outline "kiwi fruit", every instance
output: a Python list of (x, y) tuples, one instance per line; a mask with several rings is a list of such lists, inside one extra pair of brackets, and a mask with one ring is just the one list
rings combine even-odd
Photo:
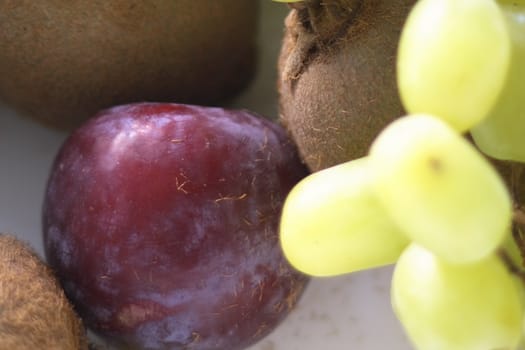
[(248, 85), (256, 69), (256, 42), (258, 11), (258, 0), (222, 0), (206, 1), (184, 0), (115, 0), (111, 1), (95, 0), (88, 1), (80, 0), (63, 1), (55, 0), (0, 0), (0, 100), (21, 112), (46, 124), (65, 129), (71, 129), (101, 109), (119, 104), (144, 101), (167, 101), (208, 105), (226, 102)]
[(19, 350), (51, 349), (56, 350), (88, 350), (85, 331), (80, 320), (75, 313), (50, 269), (27, 244), (10, 235), (0, 233), (0, 349)]
[(302, 158), (313, 172), (366, 155), (372, 141), (389, 122), (405, 113), (398, 94), (395, 68), (398, 42), (402, 27), (415, 0), (307, 0), (289, 4), (291, 10), (285, 20), (285, 31), (278, 63), (279, 114), (281, 120), (297, 144)]

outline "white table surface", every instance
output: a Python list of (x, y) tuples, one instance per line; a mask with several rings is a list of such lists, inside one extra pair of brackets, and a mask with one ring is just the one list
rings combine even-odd
[[(336, 350), (345, 349), (368, 350), (406, 350), (411, 349), (390, 307), (389, 290), (392, 269), (388, 267), (335, 278), (313, 279), (297, 307), (273, 333), (254, 346), (249, 350)], [(43, 255), (40, 221), (40, 214), (45, 184), (52, 161), (66, 134), (42, 126), (26, 118), (22, 118), (6, 106), (0, 104), (0, 232), (11, 233), (31, 243), (38, 253)], [(254, 83), (234, 102), (234, 107), (246, 108), (270, 117), (277, 116), (275, 81), (276, 77), (275, 66), (283, 29), (283, 20), (288, 10), (285, 5), (266, 0), (262, 0), (262, 20), (260, 24), (260, 53), (259, 70)]]

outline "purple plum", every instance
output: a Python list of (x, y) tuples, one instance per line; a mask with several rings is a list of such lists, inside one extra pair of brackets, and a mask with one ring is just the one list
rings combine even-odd
[(291, 188), (308, 173), (288, 135), (278, 124), (247, 111), (164, 103), (143, 103), (115, 107), (101, 112), (71, 134), (61, 148), (52, 167), (45, 195), (43, 214), (44, 243), (47, 260), (54, 269), (66, 293), (89, 328), (112, 343), (134, 349), (234, 350), (244, 348), (258, 341), (274, 329), (294, 307), (307, 284), (309, 278), (293, 269), (283, 256), (278, 237), (278, 225), (283, 202)]

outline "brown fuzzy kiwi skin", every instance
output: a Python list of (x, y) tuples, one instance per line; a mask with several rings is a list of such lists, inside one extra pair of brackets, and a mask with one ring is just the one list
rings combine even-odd
[(220, 0), (206, 1), (184, 0), (89, 0), (60, 1), (56, 0), (0, 0), (0, 100), (46, 124), (65, 129), (71, 129), (101, 109), (119, 104), (146, 101), (167, 101), (208, 105), (221, 103), (233, 97), (251, 82), (256, 66), (256, 35), (258, 12), (258, 0)]
[(278, 82), (280, 118), (297, 144), (304, 161), (313, 172), (366, 155), (373, 140), (388, 123), (405, 113), (398, 94), (395, 67), (397, 48), (401, 29), (415, 0), (308, 0), (293, 5), (285, 23), (285, 31), (278, 63)]
[(65, 350), (88, 350), (85, 331), (80, 320), (76, 315), (51, 271), (33, 251), (27, 244), (10, 235), (0, 233), (0, 349), (11, 350), (29, 350), (42, 349)]

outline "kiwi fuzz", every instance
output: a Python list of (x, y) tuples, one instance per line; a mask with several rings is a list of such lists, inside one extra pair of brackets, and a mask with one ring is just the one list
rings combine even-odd
[(290, 57), (287, 65), (284, 69), (285, 78), (290, 80), (292, 84), (302, 71), (314, 57), (330, 47), (339, 39), (344, 36), (363, 0), (340, 0), (323, 2), (320, 0), (308, 0), (310, 1), (297, 2), (289, 4), (289, 7), (296, 11), (296, 16), (288, 22), (296, 21), (296, 23), (286, 27), (295, 26), (294, 38), (296, 38), (295, 49), (293, 53), (294, 57)]
[(330, 41), (339, 35), (349, 24), (354, 14), (362, 4), (363, 0), (334, 0), (330, 1), (312, 0), (300, 2), (291, 3), (290, 7), (297, 10), (299, 19), (304, 29), (315, 35), (318, 41)]
[(371, 0), (367, 1), (351, 0), (312, 0), (292, 4), (290, 12), (285, 21), (285, 31), (278, 63), (278, 82), (280, 119), (296, 143), (303, 159), (313, 172), (366, 155), (371, 142), (388, 123), (405, 114), (397, 91), (396, 66), (397, 47), (402, 27), (415, 0)]
[(85, 330), (50, 269), (34, 252), (29, 246), (12, 236), (0, 233), (0, 341), (2, 349), (24, 350), (45, 349), (68, 350), (87, 350), (88, 346)]
[(257, 54), (257, 28), (259, 5), (257, 1), (237, 0), (196, 1), (192, 0), (167, 0), (151, 1), (123, 0), (105, 1), (99, 0), (87, 1), (73, 0), (69, 2), (20, 0), (0, 2), (0, 100), (24, 116), (28, 116), (46, 125), (65, 130), (72, 130), (100, 110), (121, 104), (146, 101), (186, 103), (204, 105), (222, 105), (228, 103), (250, 83), (256, 72)]

